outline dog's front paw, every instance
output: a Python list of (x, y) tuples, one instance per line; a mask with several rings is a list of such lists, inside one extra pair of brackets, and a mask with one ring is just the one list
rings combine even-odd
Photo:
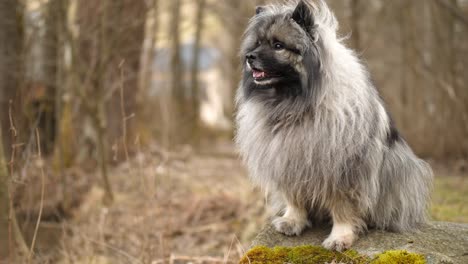
[(299, 236), (308, 224), (307, 222), (302, 221), (284, 217), (278, 217), (274, 219), (272, 223), (276, 230), (279, 232), (288, 236)]
[(350, 248), (356, 239), (358, 237), (353, 233), (349, 233), (347, 234), (343, 234), (335, 235), (337, 234), (332, 234), (324, 241), (322, 245), (326, 248), (330, 250), (335, 250), (341, 252), (345, 250)]

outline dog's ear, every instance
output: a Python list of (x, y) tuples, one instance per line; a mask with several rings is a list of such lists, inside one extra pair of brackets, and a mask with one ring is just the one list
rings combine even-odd
[(300, 0), (292, 15), (292, 19), (307, 31), (311, 29), (314, 25), (314, 18), (312, 13), (309, 7), (304, 1), (305, 0)]
[(263, 12), (264, 11), (264, 7), (262, 6), (257, 6), (255, 12), (256, 12), (256, 16), (257, 15)]

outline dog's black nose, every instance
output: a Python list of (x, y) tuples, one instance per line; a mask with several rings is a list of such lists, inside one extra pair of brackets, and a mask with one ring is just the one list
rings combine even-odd
[(257, 58), (256, 54), (252, 53), (248, 53), (246, 56), (246, 58), (249, 62), (255, 60)]

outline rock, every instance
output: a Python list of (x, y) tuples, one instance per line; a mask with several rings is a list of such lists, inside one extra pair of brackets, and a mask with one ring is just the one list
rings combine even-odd
[[(390, 250), (405, 250), (412, 252), (423, 254), (426, 258), (428, 264), (468, 264), (468, 224), (461, 224), (441, 222), (434, 222), (413, 233), (394, 233), (374, 230), (370, 230), (367, 234), (361, 236), (355, 243), (352, 248), (362, 254), (365, 254), (370, 256)], [(272, 226), (266, 226), (260, 233), (253, 242), (253, 246), (259, 246), (261, 245), (269, 247), (280, 246), (285, 246), (289, 247), (303, 245), (320, 245), (330, 232), (330, 227), (318, 227), (306, 230), (300, 237), (287, 237), (275, 231)]]

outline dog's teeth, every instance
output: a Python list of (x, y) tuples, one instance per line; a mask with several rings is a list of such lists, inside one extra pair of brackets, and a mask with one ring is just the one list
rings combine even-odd
[(264, 78), (266, 76), (265, 72), (257, 71), (253, 71), (253, 77), (256, 78)]

